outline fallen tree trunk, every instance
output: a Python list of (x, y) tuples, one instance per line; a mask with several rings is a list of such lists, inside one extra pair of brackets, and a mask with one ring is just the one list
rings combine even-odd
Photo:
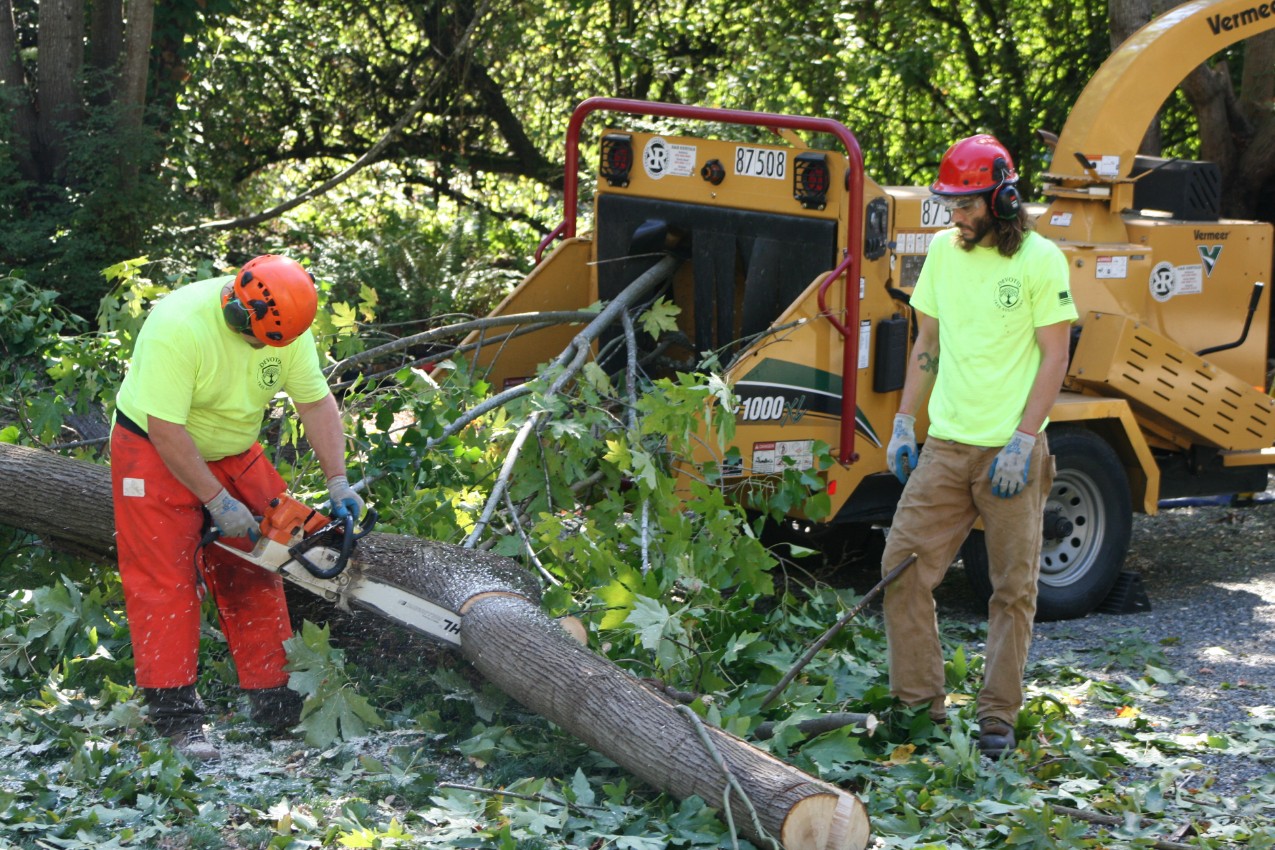
[[(743, 789), (746, 800), (733, 790), (729, 799), (734, 822), (758, 846), (770, 847), (746, 813), (751, 804), (766, 835), (777, 837), (784, 848), (864, 848), (869, 837), (868, 820), (860, 800), (809, 776), (720, 729), (703, 727), (707, 742), (688, 714), (646, 685), (571, 640), (535, 607), (520, 599), (491, 597), (474, 602), (462, 621), (462, 653), (488, 679), (536, 713), (551, 720), (641, 778), (680, 799), (696, 794), (710, 805), (722, 807), (728, 780), (712, 750)], [(534, 663), (510, 664), (510, 658), (535, 659)]]
[[(510, 560), (450, 544), (374, 532), (361, 540), (348, 569), (404, 590), (461, 614), (461, 652), (483, 675), (515, 699), (659, 789), (681, 799), (695, 794), (722, 811), (741, 833), (759, 846), (773, 846), (772, 837), (789, 850), (863, 850), (869, 839), (869, 823), (863, 804), (854, 796), (810, 776), (723, 731), (705, 726), (691, 714), (574, 640), (539, 609), (536, 580)], [(31, 531), (54, 545), (99, 558), (114, 558), (109, 468), (36, 450), (0, 444), (0, 523)]]

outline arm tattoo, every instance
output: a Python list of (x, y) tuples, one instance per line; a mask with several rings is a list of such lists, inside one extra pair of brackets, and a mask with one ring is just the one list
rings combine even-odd
[(939, 357), (928, 352), (923, 351), (916, 355), (920, 370), (924, 372), (937, 372), (939, 365)]

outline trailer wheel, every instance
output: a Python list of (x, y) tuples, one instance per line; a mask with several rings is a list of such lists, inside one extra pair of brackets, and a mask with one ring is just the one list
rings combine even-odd
[[(1105, 440), (1084, 428), (1060, 426), (1049, 429), (1048, 436), (1058, 473), (1047, 499), (1036, 617), (1038, 621), (1069, 619), (1084, 616), (1101, 604), (1116, 582), (1128, 550), (1132, 527), (1132, 509), (1128, 481), (1118, 456)], [(985, 608), (992, 592), (988, 569), (988, 556), (982, 531), (973, 531), (961, 547), (967, 578), (977, 599)]]

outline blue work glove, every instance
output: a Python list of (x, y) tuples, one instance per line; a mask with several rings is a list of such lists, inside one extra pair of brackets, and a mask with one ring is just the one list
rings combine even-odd
[(913, 415), (897, 413), (894, 419), (892, 436), (887, 449), (887, 466), (900, 482), (906, 483), (917, 464), (918, 450), (914, 427), (915, 419)]
[(223, 487), (215, 497), (204, 504), (210, 515), (214, 524), (224, 537), (231, 538), (247, 537), (254, 542), (260, 537), (260, 519), (256, 518), (242, 502), (236, 499)]
[(345, 474), (328, 479), (327, 484), (329, 488), (331, 503), (331, 508), (334, 518), (341, 519), (351, 515), (356, 521), (363, 515), (364, 501), (351, 487)]
[(1024, 487), (1028, 479), (1031, 454), (1036, 441), (1035, 436), (1016, 430), (1010, 441), (1000, 452), (994, 460), (989, 472), (989, 478), (992, 482), (992, 491), (995, 495), (1005, 498), (1016, 496)]

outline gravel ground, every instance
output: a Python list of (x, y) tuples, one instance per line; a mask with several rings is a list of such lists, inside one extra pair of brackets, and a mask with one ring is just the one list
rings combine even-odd
[[(1228, 753), (1218, 750), (1195, 751), (1186, 760), (1193, 767), (1185, 781), (1191, 788), (1210, 785), (1213, 792), (1225, 797), (1252, 790), (1259, 781), (1275, 786), (1275, 504), (1266, 503), (1245, 507), (1175, 507), (1153, 517), (1137, 516), (1126, 569), (1140, 575), (1151, 609), (1130, 614), (1093, 614), (1078, 620), (1036, 624), (1028, 674), (1038, 662), (1063, 660), (1092, 678), (1114, 681), (1124, 687), (1144, 674), (1147, 662), (1178, 675), (1176, 681), (1156, 683), (1163, 694), (1142, 705), (1143, 717), (1164, 734), (1228, 733), (1254, 743), (1247, 750)], [(942, 618), (977, 620), (964, 576), (955, 568), (936, 594)], [(1101, 724), (1113, 722), (1111, 718), (1087, 716), (1079, 713), (1089, 735), (1101, 735)], [(1263, 735), (1245, 734), (1244, 725), (1262, 723)], [(1146, 779), (1145, 771), (1132, 767), (1128, 779)]]

